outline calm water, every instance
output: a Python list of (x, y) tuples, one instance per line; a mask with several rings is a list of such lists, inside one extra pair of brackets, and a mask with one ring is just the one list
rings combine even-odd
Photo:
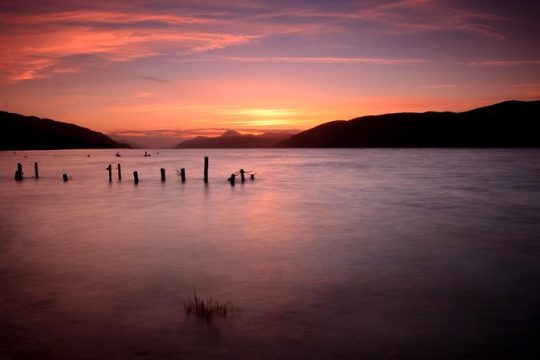
[[(162, 150), (145, 159), (141, 150), (124, 150), (120, 159), (110, 150), (0, 152), (0, 359), (383, 359), (534, 358), (539, 355), (540, 306), (540, 150), (404, 150), (326, 149), (322, 150)], [(237, 309), (230, 316), (207, 323), (185, 315), (181, 301), (190, 297), (195, 284), (199, 295), (232, 302)], [(256, 181), (232, 187), (225, 181), (230, 173), (241, 168), (257, 171)], [(106, 165), (122, 163), (123, 181), (108, 184)], [(210, 156), (210, 181), (206, 187), (201, 179), (204, 155)], [(18, 161), (23, 163), (26, 179), (18, 183), (12, 179)], [(182, 185), (174, 169), (186, 168), (188, 181)], [(40, 162), (40, 180), (32, 180), (34, 160)], [(141, 182), (135, 186), (130, 172), (139, 171)], [(159, 168), (167, 170), (167, 182), (160, 183)], [(64, 171), (72, 178), (65, 184), (60, 179)]]

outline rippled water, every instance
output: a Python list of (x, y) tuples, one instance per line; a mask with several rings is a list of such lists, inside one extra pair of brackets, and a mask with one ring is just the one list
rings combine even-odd
[[(540, 292), (540, 150), (417, 149), (215, 150), (162, 150), (145, 159), (140, 150), (124, 150), (118, 159), (111, 150), (0, 152), (0, 359), (265, 359), (522, 358), (539, 356)], [(204, 322), (185, 314), (181, 300), (191, 298), (194, 284), (199, 295), (232, 302), (236, 310), (227, 317)], [(256, 180), (231, 187), (226, 180), (230, 173), (241, 168), (257, 171)], [(121, 162), (124, 179), (108, 184), (106, 165)], [(210, 156), (210, 180), (206, 187), (202, 180), (203, 156)], [(25, 181), (12, 180), (18, 161), (24, 165)], [(182, 185), (174, 170), (186, 167), (188, 181)], [(33, 180), (33, 161), (40, 162), (40, 180)], [(137, 170), (142, 181), (135, 187), (131, 173)], [(159, 168), (166, 168), (167, 181), (160, 182)], [(68, 173), (71, 181), (62, 182), (61, 174)]]

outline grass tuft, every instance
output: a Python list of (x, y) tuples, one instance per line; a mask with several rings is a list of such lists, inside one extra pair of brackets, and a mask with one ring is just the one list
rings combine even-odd
[(193, 287), (194, 293), (193, 298), (187, 299), (189, 300), (183, 302), (185, 310), (188, 315), (193, 315), (201, 319), (208, 321), (212, 320), (215, 316), (226, 317), (231, 312), (232, 308), (231, 303), (221, 303), (216, 301), (212, 298), (201, 298), (197, 296), (196, 290), (195, 286)]

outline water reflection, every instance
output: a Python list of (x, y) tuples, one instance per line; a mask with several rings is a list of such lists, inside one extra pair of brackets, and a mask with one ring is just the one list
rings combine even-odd
[[(105, 166), (119, 162), (110, 151), (67, 151), (40, 152), (0, 154), (0, 305), (5, 320), (0, 326), (0, 355), (9, 358), (100, 359), (159, 358), (408, 358), (517, 357), (534, 352), (539, 293), (534, 286), (540, 279), (537, 236), (540, 222), (539, 151), (532, 150), (335, 150), (198, 150), (164, 151), (145, 159), (135, 150), (122, 152), (122, 169), (126, 175), (137, 169), (142, 179), (136, 188), (130, 177), (109, 184)], [(203, 325), (185, 314), (181, 300), (191, 297), (193, 284), (203, 296), (232, 301), (238, 309), (232, 316)], [(34, 160), (40, 162), (40, 180), (14, 182), (11, 169), (21, 160), (29, 170)], [(225, 179), (240, 167), (258, 171), (257, 181), (231, 187)], [(210, 156), (209, 183), (204, 185), (202, 158)], [(187, 169), (187, 181), (183, 184), (173, 172), (181, 166)], [(63, 185), (60, 174), (68, 171), (74, 179)], [(167, 170), (167, 182), (160, 183), (161, 167)]]

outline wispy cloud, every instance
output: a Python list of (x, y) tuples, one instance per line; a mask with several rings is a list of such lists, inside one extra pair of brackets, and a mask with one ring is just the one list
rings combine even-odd
[(260, 35), (239, 33), (230, 27), (217, 28), (210, 25), (220, 25), (223, 21), (191, 16), (148, 14), (117, 12), (90, 12), (78, 11), (32, 15), (13, 15), (5, 17), (5, 29), (0, 36), (0, 41), (3, 45), (0, 50), (0, 77), (6, 80), (16, 81), (48, 77), (62, 73), (79, 71), (84, 68), (84, 64), (69, 67), (65, 65), (66, 60), (74, 57), (91, 55), (103, 62), (126, 62), (161, 55), (196, 54), (249, 43), (256, 40)]
[(382, 58), (349, 57), (224, 57), (220, 60), (240, 62), (260, 62), (293, 63), (308, 63), (331, 64), (354, 64), (377, 65), (412, 65), (425, 63), (428, 61), (421, 59), (404, 59)]
[(495, 27), (493, 23), (505, 22), (510, 20), (499, 15), (468, 9), (451, 2), (436, 0), (397, 0), (375, 5), (363, 4), (344, 11), (320, 11), (309, 9), (301, 9), (295, 12), (295, 16), (302, 17), (326, 19), (334, 19), (342, 21), (348, 21), (380, 24), (388, 31), (395, 30), (413, 32), (439, 32), (443, 31), (462, 32), (499, 39), (504, 39), (504, 34)]
[(466, 63), (467, 66), (478, 67), (510, 67), (526, 65), (540, 65), (540, 60), (536, 60), (488, 60), (473, 62)]
[(152, 92), (137, 92), (139, 93), (135, 93), (134, 96), (136, 98), (149, 98), (156, 97), (156, 94)]
[(139, 75), (138, 78), (154, 82), (163, 83), (171, 83), (171, 81), (166, 79), (159, 78), (159, 77), (143, 75)]
[(47, 24), (52, 23), (75, 23), (79, 25), (95, 25), (104, 24), (123, 25), (127, 24), (131, 25), (143, 23), (159, 23), (172, 25), (187, 24), (217, 24), (221, 22), (220, 20), (190, 15), (167, 14), (147, 13), (142, 13), (118, 11), (77, 10), (79, 11), (65, 11), (53, 13), (41, 14), (24, 15), (16, 17), (17, 23), (35, 25), (41, 23)]

